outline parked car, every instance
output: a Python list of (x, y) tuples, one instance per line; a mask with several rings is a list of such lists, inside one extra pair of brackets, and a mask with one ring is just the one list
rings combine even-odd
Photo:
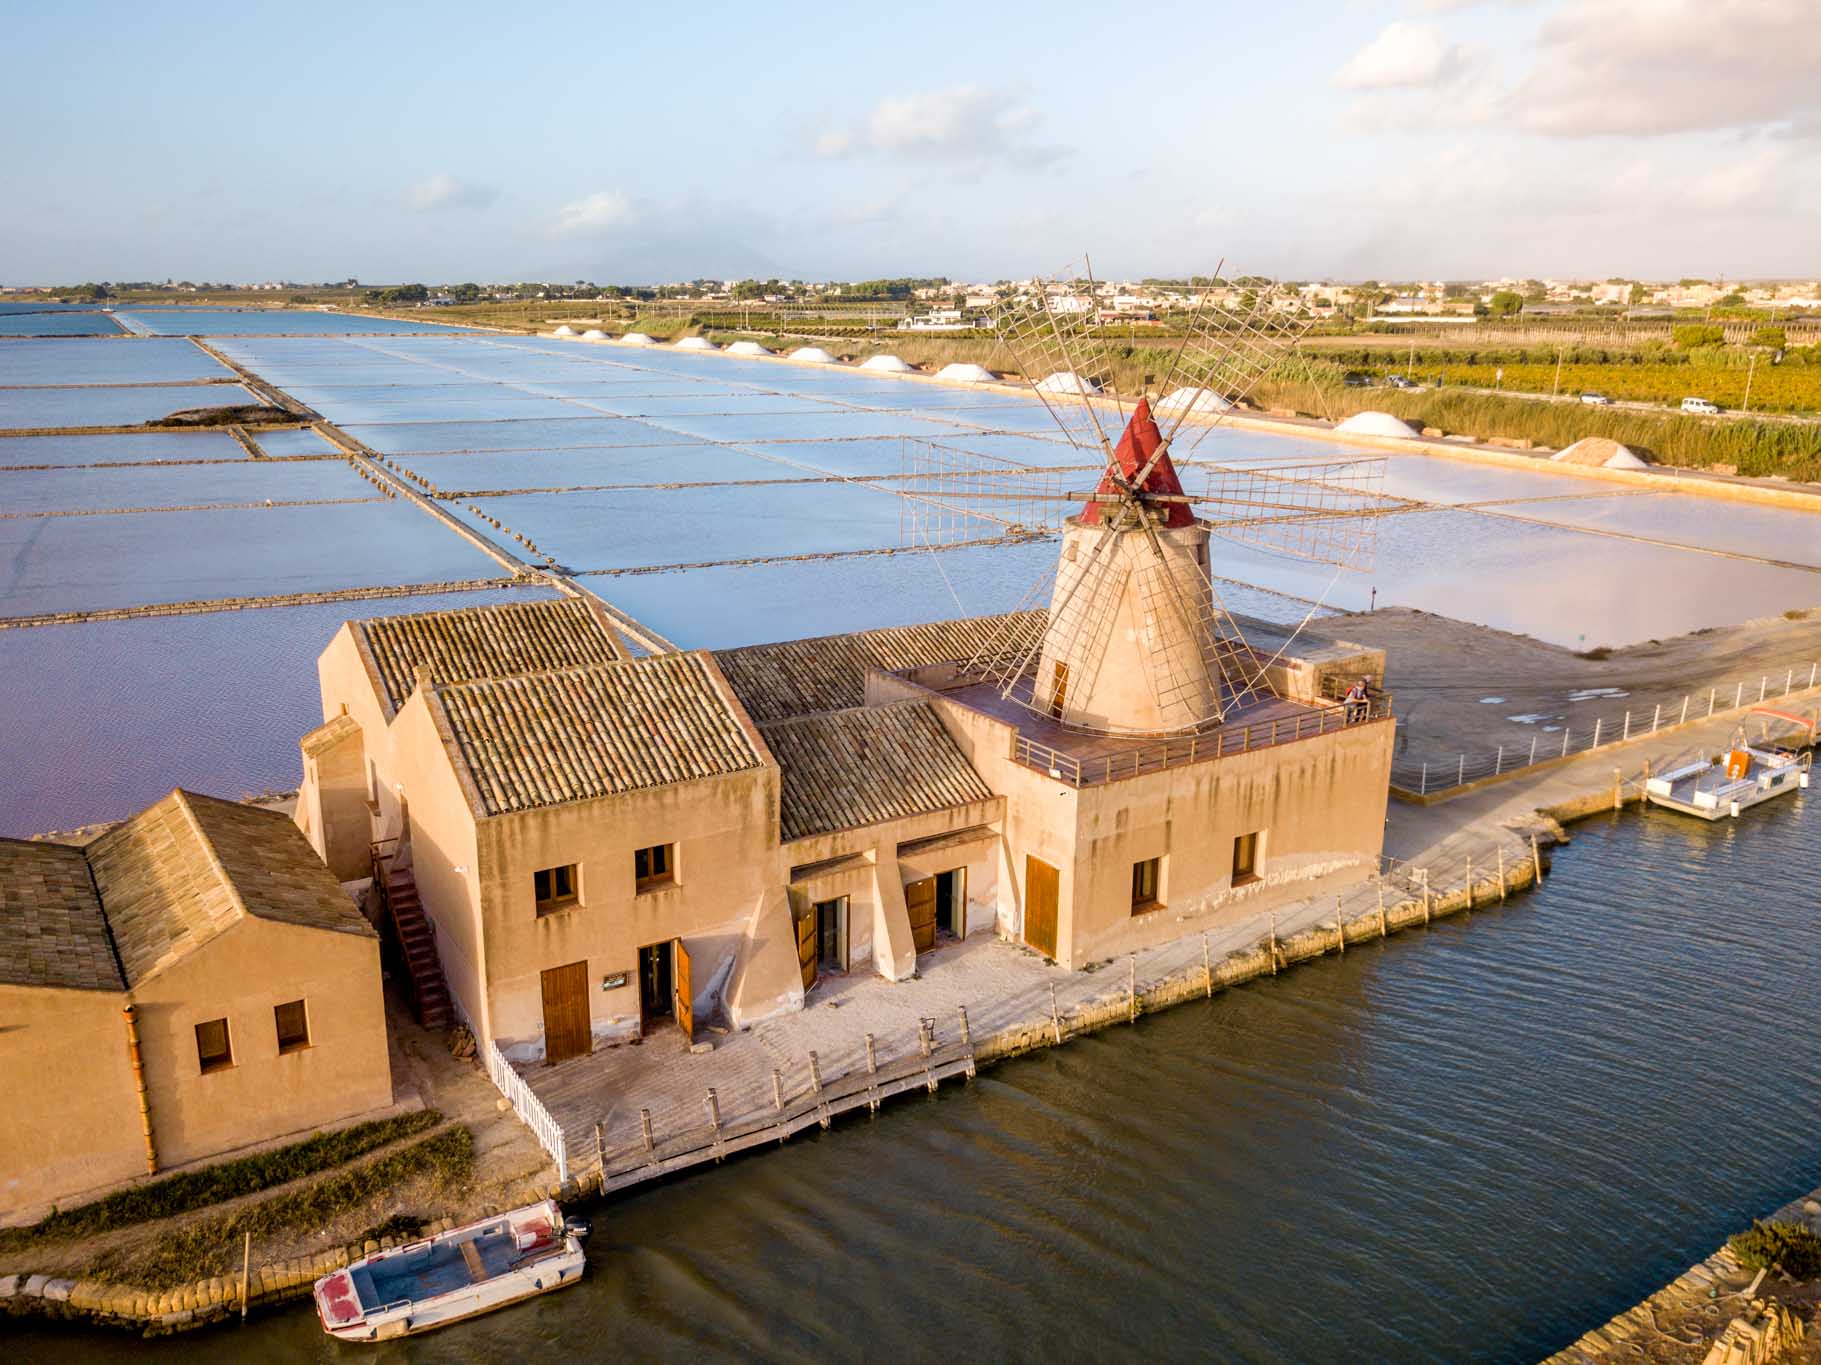
[(1386, 382), (1391, 386), (1404, 391), (1416, 391), (1421, 387), (1406, 376), (1400, 375), (1389, 375)]
[(1581, 403), (1594, 406), (1613, 406), (1613, 400), (1606, 395), (1596, 392), (1587, 392), (1580, 395)]
[(1344, 377), (1343, 382), (1346, 387), (1371, 387), (1372, 381), (1368, 375), (1358, 372), (1348, 372)]
[(1685, 413), (1708, 415), (1714, 415), (1720, 412), (1719, 407), (1711, 401), (1704, 398), (1690, 396), (1683, 399), (1680, 405), (1680, 410)]

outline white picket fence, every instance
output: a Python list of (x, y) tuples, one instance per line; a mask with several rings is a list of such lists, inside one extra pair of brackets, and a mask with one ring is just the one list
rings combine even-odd
[(527, 1125), (556, 1164), (560, 1183), (567, 1184), (569, 1179), (565, 1136), (561, 1128), (554, 1120), (530, 1087), (511, 1066), (493, 1039), (485, 1042), (483, 1054), (490, 1078), (521, 1120)]
[(1532, 735), (1529, 745), (1498, 745), (1472, 753), (1397, 759), (1393, 766), (1393, 785), (1421, 796), (1516, 772), (1532, 765), (1620, 743), (1670, 727), (1781, 700), (1794, 692), (1812, 690), (1821, 680), (1821, 662), (1811, 660), (1801, 664), (1784, 665), (1756, 680), (1742, 679), (1638, 710), (1627, 709), (1622, 717), (1598, 717), (1578, 730), (1565, 723), (1559, 735)]

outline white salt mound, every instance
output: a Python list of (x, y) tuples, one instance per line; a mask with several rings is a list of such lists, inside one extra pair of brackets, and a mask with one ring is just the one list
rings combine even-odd
[(731, 355), (750, 356), (770, 356), (776, 354), (762, 344), (748, 340), (742, 340), (731, 344), (726, 348), (726, 352)]
[(618, 339), (621, 345), (650, 346), (656, 344), (655, 339), (649, 335), (641, 332), (630, 332), (623, 335)]
[(582, 334), (582, 339), (594, 341), (606, 340), (606, 335), (601, 329), (589, 329)]
[(554, 336), (565, 337), (572, 337), (576, 335), (575, 330), (566, 324), (557, 326), (554, 331)]
[(996, 377), (992, 372), (977, 364), (969, 363), (951, 363), (940, 370), (937, 377), (951, 382), (974, 383), (993, 382)]
[(1602, 437), (1587, 437), (1572, 444), (1549, 457), (1552, 461), (1581, 466), (1614, 469), (1644, 469), (1649, 467), (1649, 462), (1621, 443)]
[(1069, 372), (1057, 372), (1040, 381), (1035, 387), (1044, 393), (1057, 394), (1097, 394), (1101, 392), (1099, 384), (1094, 380), (1081, 377)]
[(871, 357), (862, 364), (860, 368), (874, 372), (907, 373), (913, 368), (896, 355), (882, 354)]
[(675, 344), (675, 348), (693, 351), (716, 351), (720, 349), (717, 345), (707, 338), (698, 336), (692, 336), (680, 339)]
[(836, 362), (836, 357), (823, 348), (812, 346), (804, 346), (793, 350), (789, 355), (789, 359), (800, 362), (824, 364)]
[(1235, 406), (1226, 397), (1211, 389), (1185, 387), (1174, 390), (1156, 403), (1155, 410), (1159, 415), (1174, 416), (1192, 411), (1197, 416), (1208, 416), (1229, 411)]
[(1338, 424), (1335, 429), (1339, 433), (1363, 436), (1409, 438), (1419, 434), (1412, 426), (1390, 414), (1381, 411), (1370, 410), (1357, 413)]

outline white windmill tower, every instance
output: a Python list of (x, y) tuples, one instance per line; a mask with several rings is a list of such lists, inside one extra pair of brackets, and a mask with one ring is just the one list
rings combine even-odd
[(1144, 382), (1117, 384), (1111, 344), (1097, 335), (1091, 276), (1067, 274), (1043, 281), (998, 319), (998, 333), (1069, 442), (1101, 473), (1095, 488), (1060, 492), (1059, 469), (1015, 464), (924, 442), (906, 442), (905, 529), (915, 544), (964, 539), (982, 532), (1059, 530), (1062, 543), (1054, 575), (1035, 586), (1027, 603), (1039, 606), (1048, 587), (1048, 612), (1024, 613), (1009, 635), (967, 663), (967, 671), (993, 682), (1004, 696), (1068, 728), (1120, 736), (1171, 736), (1206, 730), (1270, 693), (1269, 660), (1250, 649), (1214, 587), (1210, 542), (1224, 540), (1342, 567), (1363, 568), (1369, 559), (1384, 459), (1354, 455), (1293, 463), (1263, 457), (1224, 463), (1186, 462), (1206, 430), (1280, 361), (1308, 324), (1276, 309), (1270, 288), (1249, 287), (1239, 308), (1217, 301), (1234, 290), (1217, 279), (1201, 288), (1152, 405)]

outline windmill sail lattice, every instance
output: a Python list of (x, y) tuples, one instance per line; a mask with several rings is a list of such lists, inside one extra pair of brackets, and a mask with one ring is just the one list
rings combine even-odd
[[(1348, 568), (1364, 567), (1370, 560), (1384, 459), (1354, 455), (1293, 463), (1260, 458), (1224, 463), (1179, 460), (1280, 361), (1308, 324), (1278, 308), (1270, 288), (1205, 287), (1163, 351), (1167, 362), (1143, 374), (1113, 351), (1127, 344), (1098, 330), (1096, 287), (1084, 270), (1037, 282), (998, 319), (997, 335), (1056, 422), (1064, 441), (1054, 466), (996, 460), (956, 449), (907, 440), (902, 481), (906, 539), (923, 544), (1055, 530), (1062, 541), (1054, 577), (1032, 591), (1034, 600), (1048, 587), (1049, 611), (1041, 626), (1023, 625), (967, 663), (968, 671), (1019, 703), (1066, 726), (1108, 734), (1175, 734), (1203, 729), (1269, 693), (1268, 662), (1252, 652), (1213, 584), (1209, 538)], [(1086, 490), (1063, 491), (1062, 485), (1092, 471), (1100, 477)]]

